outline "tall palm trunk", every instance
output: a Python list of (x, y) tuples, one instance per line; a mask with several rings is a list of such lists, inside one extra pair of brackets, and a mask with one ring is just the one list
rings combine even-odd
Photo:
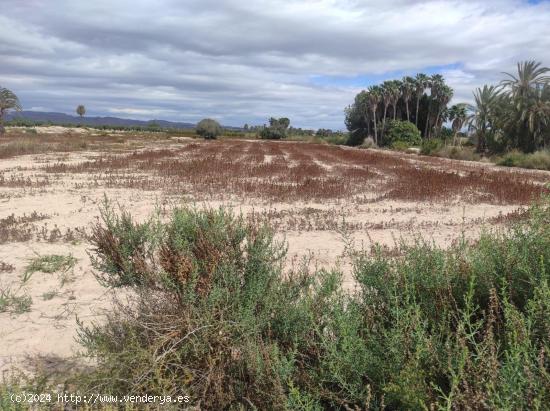
[(394, 122), (396, 120), (396, 116), (397, 104), (394, 104), (393, 109), (393, 118)]
[(1, 108), (0, 111), (0, 134), (3, 134), (5, 132), (4, 123), (4, 116), (5, 108)]
[(364, 118), (365, 122), (366, 120), (367, 126), (367, 136), (370, 136), (370, 119), (368, 115), (368, 112), (367, 112)]
[(378, 146), (377, 126), (376, 117), (376, 108), (375, 110), (374, 107), (372, 111), (373, 113), (374, 131), (375, 142)]
[(440, 119), (441, 111), (439, 108), (438, 110), (435, 123), (436, 130), (439, 129), (439, 123)]
[(430, 116), (432, 101), (431, 97), (430, 96), (428, 107), (428, 111), (427, 111), (425, 128), (424, 133), (424, 137), (429, 139), (428, 132), (430, 120)]
[(417, 96), (417, 103), (416, 107), (415, 124), (418, 129), (418, 119), (419, 109), (419, 105), (421, 97), (419, 96)]
[(409, 104), (409, 100), (407, 99), (405, 99), (406, 111), (407, 117), (407, 121), (411, 122), (410, 121)]
[(384, 104), (384, 113), (382, 121), (382, 124), (383, 128), (381, 132), (381, 137), (383, 138), (385, 131), (386, 117), (387, 113), (387, 109), (388, 105)]

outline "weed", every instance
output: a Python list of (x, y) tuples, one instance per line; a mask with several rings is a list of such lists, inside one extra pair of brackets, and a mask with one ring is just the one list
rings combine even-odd
[(45, 301), (51, 300), (52, 299), (59, 295), (59, 292), (56, 290), (52, 290), (42, 294), (42, 299)]
[(51, 255), (39, 256), (31, 260), (24, 272), (22, 280), (24, 283), (29, 280), (33, 273), (38, 272), (46, 273), (63, 272), (67, 272), (75, 266), (77, 259), (70, 255)]
[(0, 219), (0, 244), (10, 242), (22, 242), (30, 240), (33, 236), (35, 228), (31, 223), (49, 218), (49, 216), (35, 211), (29, 215), (24, 215), (16, 218), (14, 214), (7, 217)]
[(3, 261), (0, 261), (0, 273), (5, 272), (9, 273), (14, 271), (15, 269), (16, 268), (12, 265)]
[(5, 312), (16, 314), (21, 314), (27, 312), (29, 312), (32, 305), (32, 298), (27, 295), (18, 295), (14, 293), (9, 289), (0, 289), (0, 313)]

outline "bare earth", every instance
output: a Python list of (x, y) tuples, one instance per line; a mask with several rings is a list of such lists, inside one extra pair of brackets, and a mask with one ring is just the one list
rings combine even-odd
[[(491, 166), (388, 152), (299, 143), (224, 140), (207, 142), (182, 138), (148, 139), (144, 137), (135, 141), (126, 137), (121, 141), (110, 140), (103, 148), (100, 144), (69, 152), (58, 151), (0, 158), (0, 220), (6, 222), (11, 214), (16, 218), (35, 215), (26, 222), (10, 226), (29, 230), (23, 238), (4, 232), (0, 242), (0, 263), (8, 267), (0, 271), (0, 290), (33, 298), (29, 313), (0, 312), (0, 370), (5, 371), (15, 365), (25, 367), (30, 356), (69, 357), (76, 353), (76, 317), (86, 323), (95, 319), (110, 305), (109, 292), (95, 281), (88, 254), (90, 247), (85, 235), (99, 215), (99, 206), (105, 196), (122, 205), (137, 219), (144, 219), (159, 206), (166, 214), (171, 207), (184, 204), (200, 207), (226, 206), (250, 219), (271, 222), (289, 245), (288, 267), (306, 257), (319, 266), (340, 266), (346, 273), (346, 287), (354, 288), (345, 252), (346, 244), (366, 248), (378, 243), (392, 247), (401, 239), (410, 241), (419, 236), (445, 247), (461, 235), (474, 239), (482, 229), (505, 223), (522, 209), (550, 178), (550, 173), (512, 170)], [(73, 269), (51, 273), (34, 272), (26, 282), (22, 280), (31, 259), (52, 254), (73, 256), (78, 260)], [(56, 128), (52, 134), (64, 132)]]

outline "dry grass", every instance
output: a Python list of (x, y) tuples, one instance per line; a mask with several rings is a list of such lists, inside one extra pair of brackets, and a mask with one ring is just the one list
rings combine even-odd
[(81, 133), (69, 131), (64, 133), (40, 134), (31, 134), (27, 133), (23, 130), (10, 130), (10, 132), (0, 138), (0, 159), (9, 158), (22, 155), (61, 152), (72, 152), (92, 150), (102, 150), (120, 149), (132, 144), (141, 144), (146, 141), (159, 140), (165, 140), (167, 136), (161, 133), (110, 134), (105, 132), (99, 133)]
[(24, 215), (16, 218), (14, 214), (7, 217), (0, 219), (0, 244), (11, 242), (21, 242), (30, 240), (33, 236), (35, 229), (31, 223), (49, 218), (49, 216), (40, 213), (34, 212), (29, 215)]
[(538, 181), (532, 181), (522, 174), (486, 169), (474, 169), (460, 163), (453, 163), (453, 171), (447, 171), (449, 165), (430, 162), (412, 164), (408, 158), (369, 150), (355, 150), (325, 145), (275, 142), (227, 141), (191, 143), (173, 149), (145, 150), (121, 155), (105, 154), (95, 159), (74, 164), (58, 163), (47, 165), (43, 169), (50, 173), (71, 173), (92, 174), (91, 186), (118, 187), (146, 190), (163, 189), (169, 193), (192, 194), (195, 199), (225, 199), (229, 197), (248, 197), (280, 202), (340, 200), (350, 199), (357, 203), (365, 203), (384, 198), (421, 202), (461, 200), (470, 203), (484, 202), (494, 204), (526, 204), (546, 190)]

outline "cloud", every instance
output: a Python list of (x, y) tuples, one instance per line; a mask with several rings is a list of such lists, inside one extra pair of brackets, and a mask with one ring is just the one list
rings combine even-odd
[(473, 88), (501, 79), (500, 72), (514, 70), (515, 61), (533, 58), (550, 64), (550, 5), (548, 1), (488, 0), (384, 0), (258, 0), (250, 3), (237, 0), (158, 0), (154, 2), (143, 0), (96, 1), (64, 0), (50, 2), (43, 0), (3, 0), (0, 22), (0, 84), (17, 92), (25, 107), (46, 107), (50, 110), (73, 112), (77, 104), (85, 104), (90, 115), (120, 114), (143, 119), (155, 117), (180, 121), (197, 121), (204, 117), (215, 117), (227, 125), (262, 124), (270, 116), (289, 116), (295, 126), (343, 128), (343, 109), (360, 89), (375, 81), (406, 73), (438, 71), (442, 73), (455, 90), (455, 101), (470, 100)]

